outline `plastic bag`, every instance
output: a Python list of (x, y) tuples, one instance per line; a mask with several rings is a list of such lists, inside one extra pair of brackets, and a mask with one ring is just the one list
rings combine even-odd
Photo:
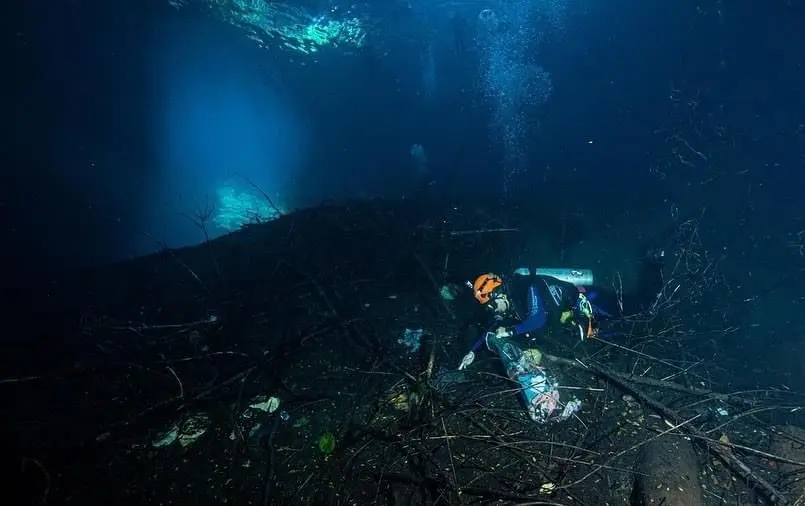
[(412, 329), (406, 328), (402, 336), (399, 338), (397, 342), (407, 348), (410, 353), (414, 353), (419, 351), (421, 344), (421, 339), (424, 334), (423, 329)]
[(488, 334), (486, 339), (488, 348), (499, 355), (504, 364), (508, 377), (519, 384), (528, 415), (534, 422), (543, 423), (551, 421), (563, 421), (574, 415), (581, 408), (581, 402), (575, 398), (564, 404), (560, 398), (559, 385), (551, 376), (545, 368), (541, 367), (535, 357), (540, 355), (537, 350), (528, 350), (524, 351), (514, 343), (506, 339), (497, 338)]

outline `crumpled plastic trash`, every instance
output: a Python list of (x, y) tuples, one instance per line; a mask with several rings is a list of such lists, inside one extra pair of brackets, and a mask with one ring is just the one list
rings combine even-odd
[(210, 426), (210, 419), (205, 413), (195, 413), (186, 417), (180, 422), (175, 424), (167, 430), (158, 434), (154, 441), (152, 441), (152, 446), (156, 448), (166, 447), (178, 441), (181, 446), (185, 448), (196, 442), (200, 437), (206, 433)]
[[(528, 414), (533, 421), (540, 423), (565, 421), (581, 409), (581, 401), (575, 398), (563, 404), (560, 399), (559, 384), (551, 379), (545, 370), (539, 372), (522, 374), (516, 378), (523, 388), (523, 394), (527, 407)], [(562, 411), (556, 414), (557, 409)]]
[[(251, 439), (261, 430), (265, 422), (272, 418), (268, 415), (275, 413), (279, 408), (281, 404), (281, 400), (275, 396), (270, 396), (260, 395), (251, 399), (248, 405), (240, 414), (238, 418), (238, 424), (229, 435), (230, 440), (234, 440), (240, 437), (245, 437)], [(289, 417), (288, 413), (281, 410), (278, 414), (283, 421), (287, 420)]]
[(421, 339), (424, 333), (423, 329), (410, 329), (406, 328), (404, 332), (402, 337), (398, 339), (398, 343), (404, 346), (412, 353), (419, 351), (421, 344)]
[(543, 371), (535, 371), (533, 372), (526, 372), (517, 375), (513, 378), (522, 386), (522, 393), (527, 409), (530, 418), (534, 421), (540, 423), (546, 423), (556, 408), (559, 402), (559, 394), (558, 390), (545, 375)]
[(252, 400), (253, 402), (249, 404), (249, 408), (250, 408), (265, 412), (272, 413), (278, 409), (280, 405), (280, 399), (274, 396), (270, 397), (258, 397)]
[(553, 492), (555, 488), (555, 484), (550, 482), (546, 483), (545, 483), (540, 486), (540, 493), (545, 494), (549, 494)]
[(443, 285), (440, 289), (440, 294), (441, 298), (447, 301), (454, 301), (458, 294), (458, 289), (453, 285)]
[(562, 421), (566, 420), (572, 416), (581, 409), (582, 404), (580, 400), (574, 398), (565, 404), (562, 413), (552, 421)]
[[(542, 357), (540, 352), (536, 348), (523, 350), (513, 342), (502, 338), (492, 338), (487, 334), (487, 345), (489, 349), (497, 353), (503, 362), (509, 378), (521, 385), (521, 393), (526, 406), (529, 417), (537, 423), (543, 423), (566, 420), (580, 409), (581, 403), (576, 399), (564, 404), (560, 398), (559, 384), (540, 363)], [(562, 410), (559, 414), (555, 413), (558, 409)]]

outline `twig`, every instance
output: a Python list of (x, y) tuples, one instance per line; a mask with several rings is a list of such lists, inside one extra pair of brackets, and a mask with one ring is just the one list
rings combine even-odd
[(45, 479), (45, 487), (42, 493), (41, 499), (39, 500), (39, 504), (46, 504), (49, 494), (51, 487), (51, 478), (49, 473), (45, 466), (40, 462), (36, 459), (28, 458), (22, 458), (21, 469), (24, 473), (27, 462), (35, 465), (42, 473)]
[(430, 280), (443, 306), (446, 310), (452, 319), (455, 320), (456, 316), (455, 314), (447, 303), (440, 295), (440, 289), (438, 284), (428, 268), (422, 259), (420, 255), (416, 254), (414, 256), (420, 265), (423, 269)]
[(13, 378), (4, 379), (0, 380), (0, 384), (5, 384), (20, 383), (38, 380), (43, 378), (40, 376), (29, 376), (25, 377)]
[(244, 175), (238, 174), (245, 182), (251, 186), (256, 190), (267, 200), (269, 204), (274, 210), (278, 216), (283, 216), (284, 214), (275, 204), (270, 196), (263, 191), (259, 186), (254, 183)]
[(351, 322), (346, 320), (339, 315), (327, 294), (320, 285), (307, 271), (296, 265), (285, 262), (285, 264), (294, 269), (305, 277), (313, 286), (319, 294), (324, 304), (330, 312), (329, 316), (335, 318), (342, 329), (347, 335), (351, 337), (358, 336), (360, 343), (366, 347), (370, 352), (377, 352), (377, 347), (372, 345), (354, 325), (350, 325)]
[(649, 386), (707, 398), (714, 400), (727, 402), (727, 401), (750, 406), (754, 406), (756, 403), (743, 397), (728, 394), (724, 394), (705, 389), (684, 386), (676, 383), (650, 378), (643, 376), (628, 375), (609, 370), (598, 366), (588, 366), (573, 360), (544, 353), (543, 358), (549, 361), (560, 364), (583, 369), (590, 369), (594, 372), (599, 369), (605, 375), (620, 379), (627, 382)]
[(684, 369), (666, 361), (658, 358), (636, 350), (632, 348), (627, 347), (608, 341), (604, 339), (600, 339), (596, 337), (590, 337), (590, 339), (593, 339), (606, 345), (611, 346), (647, 359), (653, 360), (680, 371), (684, 371)]
[(494, 228), (490, 229), (468, 230), (457, 231), (453, 231), (448, 234), (451, 236), (458, 236), (479, 234), (488, 233), (516, 232), (519, 232), (519, 228)]
[(265, 475), (265, 481), (263, 491), (262, 506), (267, 506), (272, 503), (271, 499), (272, 499), (275, 476), (275, 451), (273, 441), (281, 418), (279, 414), (275, 414), (271, 432), (270, 432), (267, 443), (267, 447), (269, 455), (266, 464)]
[(184, 390), (182, 382), (175, 371), (171, 366), (166, 366), (166, 367), (176, 380), (179, 386), (180, 393), (179, 394), (179, 398), (184, 398)]
[[(805, 468), (805, 462), (796, 461), (777, 455), (765, 452), (749, 447), (731, 442), (712, 439), (708, 438), (703, 439), (713, 444), (718, 444), (745, 451), (772, 460), (783, 463), (791, 464)], [(698, 439), (697, 435), (693, 437)]]
[(162, 363), (169, 362), (173, 364), (192, 361), (208, 359), (209, 358), (221, 356), (230, 356), (246, 358), (251, 358), (246, 354), (241, 352), (229, 351), (222, 351), (218, 352), (214, 352), (196, 356), (191, 356), (163, 361)]
[[(454, 461), (451, 446), (450, 440), (449, 438), (445, 440), (448, 452), (452, 474), (453, 480), (453, 486), (455, 489), (459, 499), (459, 502), (461, 502), (461, 491), (458, 485), (458, 482), (456, 474)], [(448, 435), (445, 422), (444, 421), (444, 417), (440, 417), (441, 423), (445, 437)]]
[(196, 227), (200, 228), (204, 236), (206, 243), (210, 240), (207, 228), (207, 223), (214, 213), (216, 208), (215, 202), (210, 203), (209, 194), (205, 194), (205, 203), (203, 208), (196, 201), (192, 215), (180, 210), (180, 214), (188, 218)]
[(193, 278), (208, 294), (211, 293), (198, 275), (180, 258), (176, 255), (172, 249), (168, 248), (166, 243), (164, 241), (157, 239), (146, 232), (142, 233), (156, 242), (161, 246), (163, 250), (169, 253)]
[(150, 325), (143, 323), (133, 324), (131, 323), (125, 326), (120, 326), (100, 327), (115, 331), (131, 331), (139, 334), (143, 331), (148, 330), (185, 329), (196, 326), (215, 323), (218, 321), (218, 317), (214, 315), (211, 315), (204, 319), (185, 323), (173, 324), (166, 324)]

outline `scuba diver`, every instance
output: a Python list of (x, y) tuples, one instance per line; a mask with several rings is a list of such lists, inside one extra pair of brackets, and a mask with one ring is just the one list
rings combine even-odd
[[(492, 350), (488, 339), (492, 337), (500, 339), (524, 335), (550, 327), (571, 324), (577, 331), (581, 340), (597, 337), (599, 321), (619, 318), (654, 310), (664, 284), (662, 273), (664, 262), (664, 251), (659, 250), (650, 253), (643, 258), (638, 287), (635, 292), (621, 294), (614, 291), (593, 286), (591, 272), (571, 269), (551, 270), (536, 269), (534, 273), (527, 269), (519, 269), (507, 280), (491, 273), (479, 275), (473, 283), (468, 283), (476, 300), (492, 312), (495, 321), (488, 332), (478, 340), (464, 357), (458, 369), (464, 369), (472, 363), (476, 352), (485, 344)], [(542, 271), (557, 272), (556, 276), (546, 275)], [(499, 323), (494, 333), (490, 330)]]

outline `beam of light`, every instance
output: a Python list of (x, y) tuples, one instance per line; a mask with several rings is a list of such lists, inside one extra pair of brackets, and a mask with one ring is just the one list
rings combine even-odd
[[(154, 64), (154, 91), (157, 106), (154, 135), (161, 176), (154, 193), (154, 206), (162, 211), (152, 213), (151, 231), (171, 247), (198, 243), (208, 236), (212, 238), (250, 223), (265, 221), (276, 216), (276, 210), (269, 204), (266, 194), (280, 208), (288, 204), (283, 197), (291, 192), (300, 163), (301, 132), (297, 118), (287, 104), (289, 99), (280, 95), (261, 79), (257, 63), (264, 62), (265, 54), (230, 30), (221, 30), (222, 25), (206, 26), (202, 19), (173, 23), (157, 36), (158, 56)], [(206, 234), (198, 226), (203, 217)]]

